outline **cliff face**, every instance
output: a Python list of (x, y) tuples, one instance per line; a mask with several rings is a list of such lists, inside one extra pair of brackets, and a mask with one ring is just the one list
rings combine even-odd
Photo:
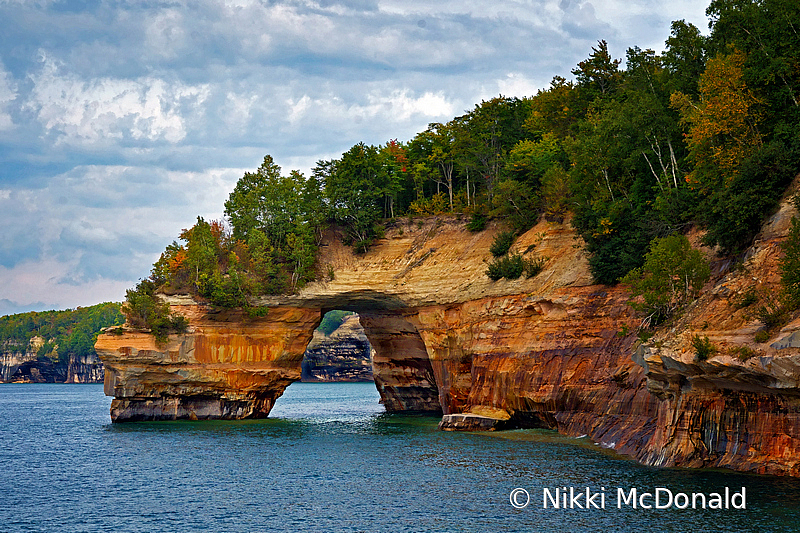
[[(106, 393), (116, 397), (112, 405), (112, 419), (233, 418), (265, 416), (286, 385), (299, 378), (300, 360), (323, 311), (337, 309), (356, 311), (373, 349), (374, 380), (389, 411), (442, 411), (444, 429), (547, 427), (575, 436), (586, 435), (595, 441), (652, 465), (702, 466), (713, 465), (764, 472), (798, 474), (797, 362), (800, 354), (800, 322), (789, 326), (764, 345), (754, 345), (758, 357), (742, 360), (733, 354), (742, 343), (750, 345), (758, 323), (744, 311), (731, 311), (730, 303), (756, 269), (774, 284), (777, 243), (785, 233), (786, 219), (779, 216), (750, 256), (750, 273), (728, 272), (729, 265), (716, 265), (716, 283), (682, 320), (641, 346), (634, 333), (639, 322), (627, 305), (624, 288), (592, 285), (586, 258), (569, 225), (539, 224), (516, 241), (518, 251), (547, 258), (545, 269), (535, 278), (492, 282), (485, 274), (491, 242), (499, 227), (471, 235), (457, 219), (433, 218), (389, 227), (386, 238), (362, 257), (354, 255), (331, 230), (319, 256), (322, 270), (334, 270), (334, 280), (311, 284), (296, 295), (261, 300), (270, 310), (266, 319), (248, 320), (234, 313), (214, 313), (188, 298), (171, 297), (172, 308), (190, 317), (191, 330), (160, 348), (147, 334), (101, 335), (96, 347), (106, 365)], [(700, 330), (723, 349), (706, 361), (692, 362), (691, 336)]]
[[(789, 202), (784, 202), (780, 211), (770, 219), (740, 265), (717, 264), (718, 278), (672, 327), (659, 332), (655, 337), (635, 351), (634, 359), (644, 369), (649, 391), (660, 400), (656, 428), (651, 446), (635, 454), (641, 461), (658, 466), (720, 466), (763, 473), (800, 475), (800, 341), (800, 319), (792, 320), (777, 331), (765, 332), (765, 342), (757, 342), (754, 336), (765, 327), (756, 317), (758, 306), (775, 304), (780, 289), (778, 263), (781, 253), (780, 245), (787, 233), (793, 209)], [(715, 351), (704, 361), (691, 343), (694, 337), (707, 338)], [(759, 300), (747, 305), (755, 297)]]
[(191, 325), (187, 334), (171, 337), (165, 345), (159, 345), (151, 335), (128, 330), (121, 335), (107, 333), (99, 336), (95, 347), (105, 365), (105, 394), (114, 397), (111, 408), (112, 420), (142, 420), (218, 418), (229, 419), (266, 417), (277, 398), (289, 384), (300, 379), (300, 363), (304, 352), (321, 317), (319, 309), (286, 307), (270, 310), (265, 318), (251, 319), (239, 312), (214, 313), (203, 305), (184, 303), (173, 308), (190, 319)]
[(328, 336), (319, 330), (315, 331), (313, 337), (304, 354), (302, 365), (302, 380), (309, 382), (319, 381), (326, 382), (348, 382), (373, 381), (372, 362), (372, 349), (356, 314), (344, 318), (341, 325)]
[(101, 383), (104, 379), (103, 365), (96, 354), (83, 357), (70, 356), (66, 363), (54, 361), (46, 357), (39, 357), (36, 352), (45, 342), (41, 337), (33, 337), (25, 350), (6, 345), (0, 352), (0, 382), (29, 383)]

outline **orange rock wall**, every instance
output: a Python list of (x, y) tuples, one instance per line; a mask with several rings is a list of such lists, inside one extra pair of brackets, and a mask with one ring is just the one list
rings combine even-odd
[[(171, 338), (167, 346), (156, 346), (149, 335), (130, 331), (121, 336), (101, 335), (97, 347), (106, 365), (106, 393), (114, 396), (112, 419), (240, 418), (265, 416), (286, 385), (299, 378), (300, 360), (323, 311), (335, 308), (360, 312), (365, 332), (376, 351), (373, 373), (388, 411), (440, 409), (446, 416), (463, 413), (483, 422), (496, 418), (505, 427), (548, 427), (573, 436), (586, 435), (598, 443), (654, 466), (719, 466), (766, 473), (800, 475), (800, 320), (794, 320), (761, 345), (752, 336), (761, 327), (752, 310), (736, 308), (736, 300), (754, 284), (774, 294), (780, 246), (791, 214), (785, 205), (765, 229), (740, 270), (717, 261), (713, 280), (679, 320), (668, 324), (643, 346), (634, 335), (639, 321), (628, 305), (624, 287), (592, 286), (585, 255), (568, 225), (540, 224), (516, 240), (515, 247), (522, 253), (546, 258), (546, 268), (535, 278), (492, 282), (485, 276), (489, 244), (501, 228), (492, 225), (483, 233), (469, 234), (460, 220), (435, 218), (397, 223), (387, 231), (387, 237), (364, 256), (355, 256), (332, 230), (320, 254), (320, 268), (335, 273), (334, 279), (312, 283), (295, 295), (261, 299), (271, 310), (265, 319), (252, 320), (234, 313), (215, 313), (184, 298), (171, 298), (171, 305), (191, 318), (189, 334)], [(720, 349), (706, 361), (696, 361), (690, 338), (704, 334)], [(740, 358), (742, 346), (754, 352), (752, 357)]]
[(266, 417), (275, 401), (289, 384), (300, 379), (300, 364), (305, 348), (321, 319), (320, 310), (311, 308), (288, 308), (270, 309), (266, 317), (253, 319), (236, 312), (214, 313), (200, 305), (177, 305), (172, 308), (190, 318), (190, 330), (184, 335), (172, 335), (167, 343), (161, 345), (149, 334), (128, 330), (121, 335), (106, 333), (99, 336), (95, 348), (105, 365), (105, 393), (116, 398), (112, 401), (111, 414), (113, 421), (140, 420), (221, 418), (225, 419)]

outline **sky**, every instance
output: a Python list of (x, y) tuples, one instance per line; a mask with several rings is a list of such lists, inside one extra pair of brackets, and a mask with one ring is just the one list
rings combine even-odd
[(525, 97), (547, 87), (556, 74), (571, 79), (571, 71), (603, 38), (613, 56), (622, 59), (630, 46), (661, 51), (673, 20), (685, 19), (707, 34), (706, 3), (689, 0), (441, 0), (331, 0), (125, 1), (0, 0), (0, 224), (5, 228), (0, 239), (0, 315), (33, 310), (62, 309), (124, 299), (126, 290), (145, 277), (164, 248), (199, 217), (222, 219), (224, 202), (243, 173), (255, 170), (269, 153), (286, 173), (295, 168), (308, 175), (317, 160), (337, 158), (356, 143), (381, 144), (393, 139), (408, 141), (430, 123), (446, 121), (497, 95)]

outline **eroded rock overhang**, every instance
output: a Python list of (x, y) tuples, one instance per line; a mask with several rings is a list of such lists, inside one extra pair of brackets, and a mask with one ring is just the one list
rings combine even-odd
[[(320, 271), (333, 272), (333, 279), (312, 283), (295, 295), (262, 299), (257, 303), (270, 309), (265, 319), (251, 319), (233, 311), (218, 312), (186, 297), (170, 297), (172, 308), (190, 318), (189, 333), (171, 337), (167, 346), (157, 346), (149, 335), (128, 331), (121, 336), (101, 335), (97, 347), (106, 365), (106, 393), (113, 396), (112, 419), (136, 419), (264, 417), (287, 385), (299, 378), (301, 355), (324, 311), (335, 309), (358, 311), (370, 342), (376, 347), (375, 379), (387, 409), (397, 411), (442, 409), (444, 429), (499, 429), (511, 427), (548, 427), (573, 436), (587, 435), (596, 442), (656, 466), (719, 466), (769, 473), (797, 474), (800, 440), (795, 369), (778, 381), (765, 379), (754, 361), (735, 362), (722, 352), (703, 365), (686, 364), (693, 356), (687, 339), (701, 329), (717, 343), (742, 343), (752, 338), (753, 320), (731, 312), (728, 301), (744, 282), (741, 275), (717, 270), (716, 286), (708, 290), (674, 330), (661, 332), (648, 346), (640, 347), (635, 333), (638, 322), (628, 305), (624, 288), (592, 285), (584, 252), (568, 225), (539, 224), (516, 241), (518, 251), (547, 258), (544, 270), (533, 279), (490, 281), (485, 274), (491, 241), (500, 228), (492, 226), (478, 234), (468, 233), (457, 218), (432, 218), (388, 227), (386, 238), (366, 254), (356, 257), (333, 230), (327, 235), (320, 256)], [(765, 272), (776, 272), (775, 243), (783, 230), (771, 228), (749, 258)], [(774, 342), (763, 350), (772, 368), (782, 368), (797, 349)], [(759, 380), (759, 389), (736, 392), (733, 384)], [(791, 338), (791, 323), (779, 338)], [(728, 284), (731, 294), (714, 288)]]

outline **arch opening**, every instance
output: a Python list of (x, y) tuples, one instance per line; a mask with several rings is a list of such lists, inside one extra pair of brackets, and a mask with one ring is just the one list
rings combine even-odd
[(387, 413), (423, 413), (437, 416), (443, 414), (439, 399), (439, 390), (425, 346), (416, 328), (407, 316), (397, 309), (370, 310), (367, 306), (358, 305), (356, 310), (338, 309), (322, 310), (322, 319), (306, 349), (301, 364), (301, 381), (306, 383), (333, 382), (374, 382), (383, 405)]

